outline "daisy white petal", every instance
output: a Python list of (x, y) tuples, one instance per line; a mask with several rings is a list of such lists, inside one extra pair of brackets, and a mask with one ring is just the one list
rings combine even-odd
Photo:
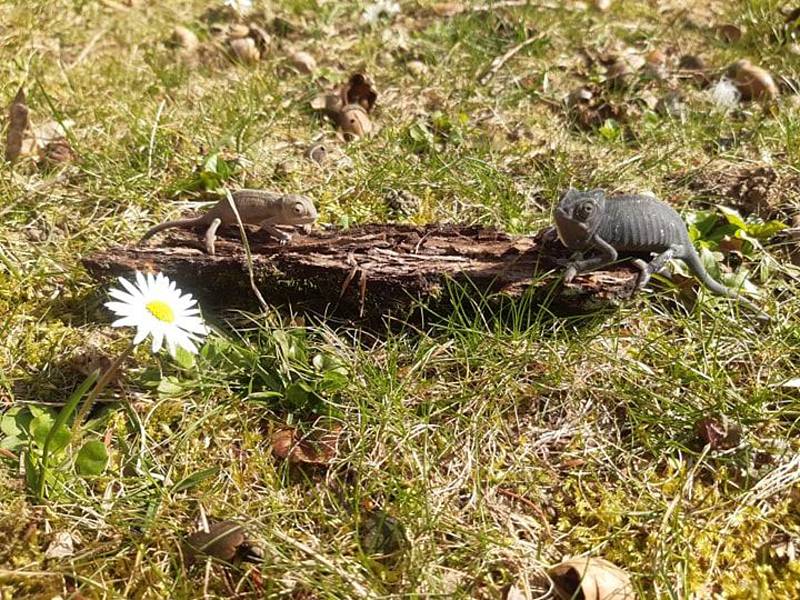
[(152, 352), (158, 352), (164, 345), (173, 357), (177, 348), (181, 347), (195, 354), (198, 350), (197, 346), (209, 332), (196, 305), (197, 301), (189, 293), (185, 294), (177, 287), (176, 283), (162, 274), (144, 273), (136, 271), (134, 284), (122, 277), (118, 278), (124, 289), (111, 289), (108, 294), (113, 300), (105, 303), (106, 307), (120, 318), (111, 323), (115, 327), (131, 326), (136, 328), (133, 344), (138, 344), (150, 337)]

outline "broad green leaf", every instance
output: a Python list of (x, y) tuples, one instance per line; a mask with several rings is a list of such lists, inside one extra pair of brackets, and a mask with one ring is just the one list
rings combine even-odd
[(742, 217), (738, 211), (729, 207), (723, 206), (718, 206), (719, 209), (723, 214), (729, 223), (740, 229), (747, 230), (747, 225)]
[(7, 410), (0, 420), (0, 431), (8, 436), (15, 436), (19, 437), (28, 433), (33, 416), (27, 408), (22, 406), (17, 406)]
[(24, 444), (23, 440), (16, 436), (7, 436), (0, 440), (0, 449), (14, 450), (19, 448)]
[(161, 379), (156, 390), (162, 395), (167, 396), (172, 396), (179, 395), (183, 390), (182, 386), (178, 382), (176, 378), (170, 376)]
[(41, 447), (43, 446), (50, 431), (53, 425), (54, 419), (50, 414), (44, 413), (33, 419), (30, 425), (30, 430), (31, 436), (34, 442)]
[(748, 223), (746, 231), (751, 236), (760, 240), (767, 240), (788, 227), (784, 222), (773, 220), (764, 223), (758, 222)]
[(598, 132), (602, 137), (608, 141), (615, 141), (620, 137), (621, 133), (621, 129), (619, 125), (615, 120), (611, 119), (607, 119), (604, 123), (598, 130)]
[(99, 440), (89, 440), (80, 449), (76, 458), (75, 463), (78, 473), (82, 476), (93, 476), (100, 475), (105, 469), (108, 463), (109, 458), (106, 446)]
[(56, 453), (65, 448), (68, 444), (71, 438), (71, 433), (65, 425), (54, 426), (52, 420), (48, 421), (48, 418), (38, 417), (32, 424), (32, 433), (34, 440), (39, 447), (43, 449), (43, 457), (45, 454), (44, 449), (47, 448), (47, 454), (51, 454)]
[(312, 389), (308, 385), (299, 381), (288, 385), (284, 393), (286, 400), (293, 405), (298, 406), (304, 404), (307, 400)]
[(177, 347), (176, 350), (175, 360), (179, 367), (183, 369), (191, 369), (195, 364), (195, 357), (192, 353), (181, 347)]

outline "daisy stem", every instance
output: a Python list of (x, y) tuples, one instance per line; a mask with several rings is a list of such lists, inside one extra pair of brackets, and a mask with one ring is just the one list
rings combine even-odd
[(117, 357), (100, 377), (93, 389), (81, 406), (74, 420), (72, 434), (73, 440), (77, 440), (80, 428), (83, 421), (88, 414), (100, 392), (105, 388), (112, 378), (123, 361), (128, 357), (135, 346), (132, 342)]

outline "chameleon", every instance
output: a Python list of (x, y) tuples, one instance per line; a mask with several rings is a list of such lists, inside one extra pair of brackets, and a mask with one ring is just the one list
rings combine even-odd
[[(733, 289), (725, 286), (713, 279), (705, 268), (691, 241), (687, 228), (681, 217), (672, 207), (650, 195), (624, 195), (608, 198), (602, 189), (582, 191), (571, 188), (562, 195), (554, 211), (555, 232), (563, 245), (577, 253), (566, 262), (565, 281), (569, 283), (578, 273), (594, 270), (616, 261), (620, 253), (656, 253), (649, 263), (637, 258), (633, 263), (640, 270), (635, 289), (644, 289), (653, 274), (661, 272), (672, 258), (683, 260), (700, 281), (713, 293), (734, 299), (753, 312), (763, 321), (771, 320), (768, 315)], [(598, 250), (600, 255), (588, 258), (583, 258), (583, 251)]]
[[(309, 226), (317, 219), (317, 211), (311, 199), (301, 195), (284, 194), (262, 190), (242, 189), (232, 193), (231, 197), (243, 224), (258, 225), (283, 245), (290, 241), (291, 235), (280, 230), (274, 225), (302, 225)], [(193, 227), (201, 225), (208, 226), (204, 237), (207, 254), (214, 255), (217, 228), (223, 224), (237, 224), (237, 218), (226, 197), (219, 201), (203, 214), (197, 217), (163, 222), (149, 229), (140, 240), (140, 244), (158, 232), (172, 227)]]

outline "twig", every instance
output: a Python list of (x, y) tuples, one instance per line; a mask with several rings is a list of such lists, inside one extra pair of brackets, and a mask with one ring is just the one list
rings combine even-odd
[(0, 580), (7, 578), (26, 577), (63, 577), (62, 573), (42, 571), (11, 570), (0, 569)]
[(526, 7), (539, 9), (560, 10), (572, 11), (571, 7), (565, 6), (561, 3), (530, 0), (500, 0), (495, 2), (489, 2), (485, 4), (471, 6), (465, 5), (449, 8), (440, 15), (443, 16), (454, 16), (468, 12), (474, 13), (479, 12), (486, 12), (498, 9), (520, 7)]
[(230, 191), (226, 187), (225, 192), (228, 203), (235, 215), (240, 232), (243, 246), (246, 254), (250, 285), (263, 311), (267, 312), (269, 307), (255, 283), (255, 279), (251, 252), (248, 241), (245, 228)]
[(479, 83), (484, 86), (509, 60), (525, 47), (541, 39), (545, 35), (541, 32), (528, 38), (519, 44), (511, 48), (504, 54), (495, 58), (490, 65), (479, 78)]
[(148, 178), (152, 177), (152, 165), (153, 153), (158, 125), (166, 102), (163, 99), (158, 108), (153, 125), (149, 142), (148, 153)]
[(517, 501), (532, 509), (540, 518), (543, 526), (548, 537), (552, 539), (552, 531), (546, 515), (540, 507), (530, 500), (513, 492), (513, 491), (506, 488), (498, 487), (497, 491), (501, 494)]
[(501, 0), (496, 2), (490, 2), (482, 5), (478, 5), (470, 7), (462, 7), (465, 9), (461, 12), (467, 11), (472, 12), (487, 12), (495, 9), (517, 7), (528, 6), (532, 8), (547, 8), (552, 9), (561, 8), (557, 4), (553, 4), (541, 2), (534, 3), (532, 0)]
[(96, 33), (71, 64), (67, 65), (65, 70), (69, 71), (84, 61), (92, 51), (99, 40), (107, 33), (108, 29), (103, 29)]

